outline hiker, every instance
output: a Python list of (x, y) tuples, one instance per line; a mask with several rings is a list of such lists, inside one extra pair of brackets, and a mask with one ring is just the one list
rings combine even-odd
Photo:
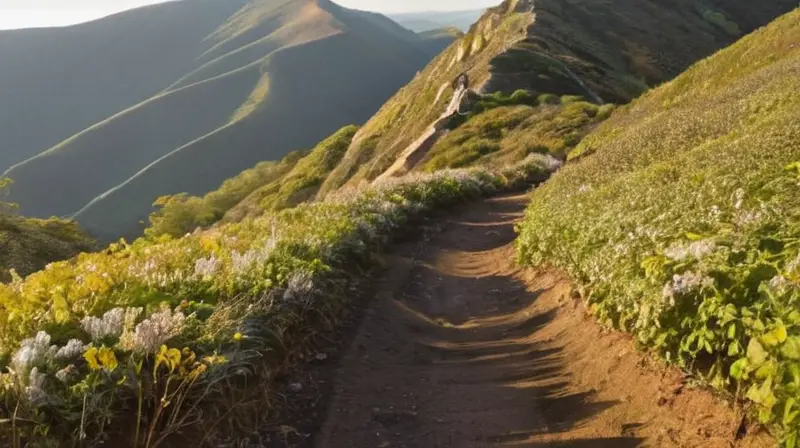
[(453, 82), (452, 86), (454, 90), (461, 88), (465, 89), (465, 90), (469, 88), (469, 78), (468, 73), (464, 72)]

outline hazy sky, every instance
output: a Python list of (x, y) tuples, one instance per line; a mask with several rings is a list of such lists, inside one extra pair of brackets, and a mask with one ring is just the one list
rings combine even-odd
[[(0, 0), (0, 29), (6, 29), (47, 26), (61, 26), (90, 20), (138, 6), (161, 2), (165, 0)], [(500, 2), (500, 0), (333, 0), (341, 5), (354, 8), (387, 12), (435, 10), (464, 10), (491, 6)]]

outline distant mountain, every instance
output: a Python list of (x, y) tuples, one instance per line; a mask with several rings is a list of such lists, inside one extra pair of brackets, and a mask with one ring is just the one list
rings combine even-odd
[(20, 204), (22, 214), (35, 217), (74, 216), (94, 233), (105, 238), (138, 234), (157, 196), (184, 192), (199, 196), (219, 186), (222, 181), (263, 160), (278, 160), (292, 150), (310, 147), (346, 124), (364, 122), (444, 46), (441, 40), (427, 39), (407, 30), (382, 15), (342, 8), (328, 0), (186, 0), (141, 8), (82, 25), (56, 29), (40, 29), (0, 32), (0, 133), (0, 170), (16, 181), (11, 199)]
[(407, 13), (393, 14), (388, 15), (390, 18), (406, 28), (416, 32), (423, 32), (443, 28), (454, 27), (464, 31), (468, 30), (470, 26), (478, 20), (485, 10), (480, 9), (475, 10), (455, 11), (448, 12), (432, 11)]

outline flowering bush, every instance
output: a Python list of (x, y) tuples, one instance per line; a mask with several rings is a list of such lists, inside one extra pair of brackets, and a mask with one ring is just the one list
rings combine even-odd
[[(119, 242), (103, 253), (83, 254), (77, 260), (52, 264), (42, 271), (0, 287), (0, 355), (0, 416), (0, 445), (20, 446), (56, 440), (84, 441), (88, 443), (129, 441), (135, 446), (155, 447), (188, 426), (199, 424), (208, 413), (207, 406), (237, 384), (236, 378), (256, 375), (258, 357), (278, 347), (290, 352), (310, 333), (314, 315), (334, 320), (344, 303), (345, 295), (332, 293), (353, 268), (363, 262), (408, 220), (435, 207), (544, 179), (560, 164), (552, 158), (536, 155), (517, 166), (500, 172), (481, 170), (446, 171), (386, 181), (365, 190), (342, 192), (323, 202), (201, 231), (181, 238), (163, 237), (157, 241)], [(136, 409), (132, 416), (121, 413), (121, 409)], [(277, 369), (283, 362), (267, 367)]]
[(761, 422), (783, 427), (785, 444), (795, 447), (800, 427), (800, 197), (800, 179), (797, 169), (800, 158), (800, 24), (800, 12), (794, 12), (698, 65), (671, 83), (656, 89), (607, 121), (576, 150), (585, 156), (562, 170), (534, 194), (521, 231), (518, 249), (520, 260), (533, 266), (547, 262), (563, 269), (582, 285), (592, 310), (604, 322), (634, 334), (641, 343), (658, 349), (666, 358), (690, 370), (701, 372), (711, 385), (738, 394), (756, 406)]

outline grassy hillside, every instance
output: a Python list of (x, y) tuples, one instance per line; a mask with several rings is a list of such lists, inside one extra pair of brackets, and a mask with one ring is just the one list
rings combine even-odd
[(438, 57), (408, 85), (399, 91), (360, 131), (342, 163), (322, 188), (323, 195), (348, 184), (353, 185), (374, 179), (389, 168), (406, 147), (417, 139), (446, 108), (453, 94), (451, 83), (462, 72), (468, 72), (474, 89), (487, 93), (501, 92), (509, 94), (519, 89), (559, 95), (581, 95), (594, 102), (628, 102), (652, 85), (671, 78), (693, 62), (732, 42), (740, 36), (795, 6), (793, 2), (787, 0), (753, 3), (746, 0), (697, 2), (686, 0), (671, 2), (628, 0), (613, 3), (584, 0), (568, 0), (508, 1), (486, 12), (466, 34)]
[(7, 282), (12, 280), (11, 270), (15, 271), (19, 276), (25, 276), (42, 269), (51, 262), (69, 259), (81, 253), (95, 249), (95, 244), (74, 222), (52, 218), (46, 220), (25, 218), (0, 214), (0, 282)]
[(613, 105), (598, 105), (584, 101), (578, 97), (543, 95), (537, 99), (524, 90), (510, 97), (495, 94), (480, 101), (465, 121), (435, 143), (416, 168), (430, 172), (445, 168), (457, 168), (476, 164), (494, 166), (502, 166), (517, 163), (533, 153), (551, 154), (561, 159), (581, 141), (583, 137), (599, 123), (608, 118), (614, 109)]
[[(326, 0), (252, 0), (232, 10), (219, 11), (213, 26), (205, 28), (201, 37), (193, 35), (180, 39), (196, 39), (196, 45), (185, 50), (189, 63), (151, 82), (160, 87), (125, 104), (73, 135), (50, 149), (11, 167), (6, 174), (17, 181), (13, 198), (22, 205), (22, 213), (32, 216), (76, 216), (85, 226), (106, 239), (140, 232), (138, 223), (152, 211), (151, 204), (159, 196), (184, 192), (199, 196), (217, 187), (222, 181), (263, 160), (277, 160), (296, 148), (310, 147), (342, 125), (365, 121), (390, 95), (429, 60), (438, 43), (427, 41), (380, 15), (341, 8)], [(97, 41), (140, 40), (135, 29), (102, 27), (108, 37), (94, 37)], [(145, 62), (126, 76), (134, 78), (151, 78)], [(204, 2), (184, 1), (181, 8), (203, 8)], [(80, 113), (85, 101), (63, 102)], [(21, 81), (15, 78), (0, 87), (10, 91)], [(102, 97), (104, 92), (84, 91), (86, 98)], [(28, 34), (12, 37), (24, 45)], [(38, 104), (33, 92), (25, 100)], [(121, 14), (139, 17), (139, 10)], [(125, 51), (112, 46), (108, 51)], [(29, 39), (40, 39), (34, 32)], [(44, 65), (36, 56), (32, 61)], [(123, 82), (116, 87), (126, 90)]]
[(299, 205), (315, 197), (320, 187), (329, 174), (340, 162), (358, 129), (356, 126), (347, 126), (322, 142), (307, 155), (297, 162), (288, 173), (256, 190), (233, 208), (226, 214), (225, 221), (236, 222), (248, 217), (256, 217), (266, 212), (273, 212)]
[(482, 15), (484, 11), (480, 9), (474, 10), (458, 11), (432, 11), (392, 14), (389, 15), (390, 18), (406, 28), (419, 33), (423, 33), (439, 29), (452, 27), (466, 32), (478, 19)]
[(44, 270), (0, 288), (0, 410), (0, 446), (13, 446), (23, 439), (30, 446), (114, 445), (135, 447), (154, 446), (156, 441), (172, 446), (219, 446), (217, 436), (251, 434), (261, 422), (252, 415), (266, 416), (272, 411), (274, 380), (296, 365), (321, 323), (328, 325), (337, 321), (353, 298), (353, 275), (374, 264), (373, 253), (408, 223), (446, 205), (546, 178), (558, 163), (541, 156), (502, 170), (447, 171), (391, 182), (317, 203), (238, 223), (226, 224), (182, 238), (164, 238), (157, 242), (141, 239), (132, 245), (116, 244), (102, 253), (82, 254), (77, 260), (53, 264)]
[(20, 276), (25, 276), (43, 268), (49, 263), (69, 259), (83, 251), (94, 249), (94, 242), (78, 228), (74, 222), (54, 218), (45, 220), (23, 218), (15, 214), (17, 204), (6, 202), (5, 198), (13, 182), (6, 178), (0, 178), (0, 283), (9, 282)]
[(795, 11), (698, 64), (675, 80), (651, 92), (615, 114), (573, 152), (573, 161), (534, 194), (520, 235), (519, 258), (529, 265), (549, 263), (564, 269), (580, 284), (595, 315), (609, 324), (632, 333), (643, 344), (658, 349), (668, 360), (695, 371), (711, 384), (755, 404), (761, 422), (784, 426), (787, 446), (795, 446), (800, 426), (797, 403), (800, 380), (800, 313), (800, 125), (800, 11)]
[(41, 152), (120, 111), (153, 97), (194, 67), (205, 46), (203, 40), (231, 15), (246, 4), (248, 0), (194, 0), (167, 3), (133, 10), (83, 25), (61, 28), (0, 31), (0, 60), (6, 61), (0, 71), (0, 135), (4, 136), (0, 155), (0, 172)]
[(266, 212), (272, 212), (295, 206), (312, 198), (328, 174), (340, 161), (358, 128), (354, 126), (346, 126), (308, 152), (298, 151), (291, 153), (278, 162), (263, 162), (226, 181), (217, 189), (201, 197), (189, 196), (185, 193), (159, 198), (156, 204), (158, 210), (149, 216), (150, 226), (144, 231), (147, 238), (156, 239), (164, 235), (180, 237), (199, 228), (210, 226), (224, 218), (228, 222), (237, 222), (249, 217), (256, 217)]

